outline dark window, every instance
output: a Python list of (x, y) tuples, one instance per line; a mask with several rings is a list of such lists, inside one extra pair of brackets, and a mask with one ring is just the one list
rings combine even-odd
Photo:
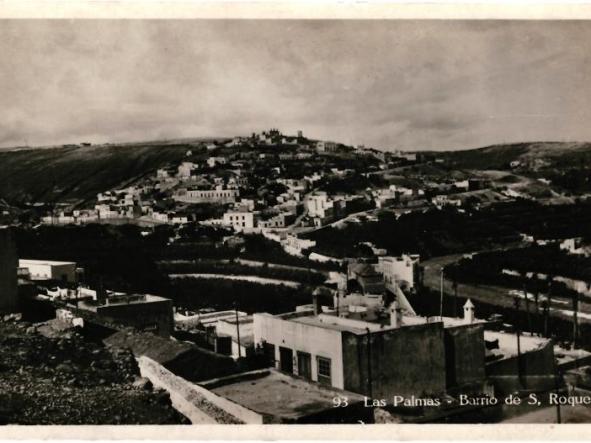
[(266, 358), (267, 363), (271, 365), (271, 366), (275, 366), (275, 345), (271, 344), (272, 343), (263, 342), (263, 352)]
[(311, 372), (311, 355), (305, 352), (301, 352), (297, 351), (298, 371), (298, 375), (305, 378), (310, 379), (312, 375)]
[(293, 352), (291, 349), (280, 347), (280, 370), (292, 374), (293, 372)]
[(323, 383), (321, 384), (331, 385), (331, 361), (329, 358), (321, 357), (317, 357), (317, 364), (318, 382)]

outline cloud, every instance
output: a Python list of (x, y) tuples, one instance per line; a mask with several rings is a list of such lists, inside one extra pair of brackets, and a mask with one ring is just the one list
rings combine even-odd
[(586, 78), (590, 65), (591, 22), (464, 21), (386, 21), (118, 20), (4, 20), (0, 27), (0, 101), (2, 112), (0, 146), (64, 143), (85, 140), (107, 141), (144, 140), (153, 138), (244, 134), (274, 126), (289, 132), (301, 129), (311, 136), (387, 148), (421, 149), (466, 148), (501, 142), (532, 140), (591, 139), (591, 129), (588, 124), (591, 89)]

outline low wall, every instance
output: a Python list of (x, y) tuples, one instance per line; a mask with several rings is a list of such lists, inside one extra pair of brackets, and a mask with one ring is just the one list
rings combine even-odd
[(138, 357), (138, 362), (142, 376), (149, 378), (153, 385), (165, 389), (170, 393), (172, 404), (177, 410), (190, 419), (193, 424), (211, 423), (252, 424), (263, 424), (263, 416), (216, 394), (198, 385), (193, 384), (169, 371), (161, 365), (147, 357)]
[[(487, 363), (485, 367), (487, 378), (494, 383), (496, 389), (501, 392), (507, 393), (525, 388), (530, 390), (543, 391), (554, 388), (555, 381), (553, 344), (550, 342), (542, 348), (527, 352), (521, 353), (521, 363), (517, 356), (515, 356)], [(519, 377), (519, 368), (521, 364), (521, 377)]]

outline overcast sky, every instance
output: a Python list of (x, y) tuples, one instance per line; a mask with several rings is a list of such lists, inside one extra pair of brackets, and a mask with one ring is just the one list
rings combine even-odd
[(391, 149), (460, 149), (504, 142), (554, 140), (591, 141), (591, 22), (558, 22), (350, 21), (242, 21), (214, 20), (158, 21), (26, 20), (0, 22), (0, 147), (64, 143), (129, 141), (187, 137), (244, 135), (276, 126), (288, 134), (300, 129), (310, 137)]

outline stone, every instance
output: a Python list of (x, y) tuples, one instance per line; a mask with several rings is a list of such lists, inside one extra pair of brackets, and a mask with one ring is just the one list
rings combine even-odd
[(135, 389), (142, 390), (151, 390), (153, 386), (152, 385), (151, 381), (147, 378), (143, 377), (135, 377), (137, 378), (133, 381), (132, 385)]

